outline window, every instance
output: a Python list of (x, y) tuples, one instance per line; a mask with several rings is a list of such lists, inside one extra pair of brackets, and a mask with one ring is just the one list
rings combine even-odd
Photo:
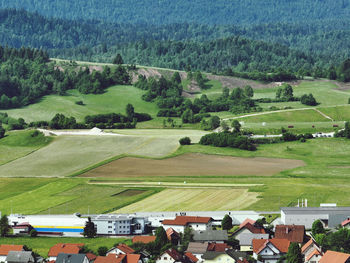
[(112, 221), (108, 221), (108, 223), (112, 223)]
[(112, 228), (112, 226), (108, 226), (108, 228)]
[(135, 226), (135, 230), (141, 230), (141, 224), (139, 223), (138, 222)]
[(167, 260), (167, 257), (164, 257), (164, 260)]
[(108, 234), (111, 234), (112, 232), (113, 231), (108, 231)]

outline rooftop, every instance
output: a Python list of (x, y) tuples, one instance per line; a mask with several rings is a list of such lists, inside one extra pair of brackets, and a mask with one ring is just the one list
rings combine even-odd
[(228, 239), (228, 235), (227, 230), (208, 230), (204, 231), (193, 231), (193, 240), (196, 241), (227, 241)]
[(0, 255), (4, 256), (9, 255), (7, 254), (11, 251), (22, 251), (23, 249), (23, 245), (9, 245), (3, 244), (1, 245), (0, 246)]
[(350, 254), (349, 254), (328, 250), (324, 255), (319, 262), (320, 263), (343, 263), (348, 262), (348, 261), (350, 258)]
[(29, 262), (34, 260), (33, 256), (33, 252), (31, 251), (10, 251), (7, 256), (6, 258), (6, 262), (16, 262), (20, 263), (25, 262)]
[(152, 242), (154, 242), (156, 240), (156, 236), (135, 236), (132, 238), (132, 242), (135, 243), (142, 243), (146, 244)]
[(253, 239), (252, 243), (253, 247), (253, 252), (257, 254), (258, 254), (270, 243), (275, 247), (281, 252), (283, 253), (287, 253), (290, 243), (290, 241), (286, 239), (278, 239), (275, 238), (271, 239)]
[(303, 243), (305, 235), (305, 226), (303, 225), (277, 225), (275, 231), (275, 238), (280, 239), (287, 239), (291, 242)]
[(163, 220), (162, 224), (165, 225), (180, 225), (185, 226), (190, 223), (193, 223), (206, 224), (213, 220), (212, 219), (211, 217), (207, 217), (191, 216), (175, 216), (177, 217), (173, 220)]
[(74, 254), (78, 254), (80, 250), (84, 245), (83, 243), (75, 243), (77, 244), (69, 243), (59, 243), (50, 248), (48, 255), (50, 257), (57, 257), (59, 253)]

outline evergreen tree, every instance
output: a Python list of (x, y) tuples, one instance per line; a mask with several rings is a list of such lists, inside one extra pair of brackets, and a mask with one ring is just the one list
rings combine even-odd
[(90, 216), (88, 219), (88, 220), (85, 225), (84, 231), (83, 233), (84, 237), (90, 238), (94, 238), (96, 236), (96, 232), (95, 225), (91, 220)]
[(126, 115), (129, 121), (132, 121), (134, 119), (135, 113), (133, 105), (129, 103), (128, 105), (127, 103), (126, 110)]
[(3, 215), (0, 220), (0, 235), (1, 237), (5, 237), (8, 233), (10, 229), (9, 223), (7, 215)]
[(322, 234), (326, 232), (325, 231), (322, 223), (320, 220), (317, 220), (313, 222), (312, 227), (312, 235), (315, 236), (318, 234)]
[(300, 247), (298, 243), (292, 242), (289, 247), (288, 250), (286, 257), (287, 261), (287, 263), (302, 263), (303, 261), (303, 256), (302, 256)]
[(229, 230), (233, 227), (232, 222), (232, 218), (228, 215), (226, 214), (223, 219), (221, 225), (222, 225), (222, 229), (225, 230)]
[(155, 243), (158, 248), (161, 248), (168, 243), (168, 239), (165, 231), (163, 227), (158, 227), (156, 230), (155, 234), (156, 238)]
[(115, 64), (119, 65), (124, 64), (124, 62), (122, 56), (118, 53), (114, 59), (113, 60), (113, 64)]

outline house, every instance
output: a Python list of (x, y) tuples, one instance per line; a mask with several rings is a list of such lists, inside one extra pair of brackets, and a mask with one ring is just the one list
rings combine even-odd
[(132, 234), (133, 229), (132, 226), (132, 217), (128, 215), (114, 215), (110, 214), (110, 215), (106, 214), (108, 215), (100, 215), (92, 216), (91, 219), (94, 224), (95, 224), (96, 228), (97, 235), (106, 236), (128, 235)]
[(141, 256), (140, 254), (127, 254), (125, 258), (124, 259), (123, 263), (142, 263)]
[(301, 252), (304, 257), (304, 261), (307, 263), (318, 263), (320, 260), (323, 254), (321, 249), (317, 244), (315, 240), (311, 238), (307, 243), (302, 246), (301, 251)]
[(78, 254), (81, 250), (84, 245), (83, 243), (71, 244), (73, 243), (59, 243), (50, 248), (48, 255), (49, 259), (49, 261), (56, 260), (58, 255), (61, 253), (70, 254)]
[(245, 223), (247, 224), (242, 225), (238, 230), (233, 233), (232, 237), (233, 237), (239, 241), (240, 241), (242, 233), (243, 234), (266, 234), (266, 232), (264, 228), (257, 226), (254, 225), (249, 222)]
[(166, 230), (166, 234), (169, 241), (174, 245), (178, 245), (178, 244), (180, 241), (180, 236), (178, 232), (176, 232), (173, 228), (169, 228)]
[(205, 252), (207, 252), (208, 246), (209, 245), (208, 242), (189, 242), (188, 248), (187, 248), (186, 252), (193, 254), (199, 261), (202, 261), (202, 257)]
[(9, 245), (4, 244), (0, 245), (0, 262), (5, 262), (7, 256), (10, 251), (22, 251), (24, 250), (23, 245)]
[(95, 259), (94, 263), (121, 263), (126, 255), (123, 254), (121, 255), (116, 256), (115, 254), (110, 254), (106, 256), (99, 256)]
[(350, 254), (349, 254), (338, 252), (328, 250), (324, 255), (319, 262), (320, 263), (349, 263), (350, 261)]
[[(269, 263), (277, 263), (280, 257), (284, 255), (288, 252), (289, 244), (290, 246), (290, 241), (286, 239), (277, 239), (273, 238), (275, 239), (253, 239), (252, 243), (253, 247), (253, 256), (257, 261), (258, 263), (262, 262)], [(258, 258), (263, 260), (259, 262)]]
[(256, 221), (252, 219), (248, 218), (244, 220), (239, 226), (239, 228), (240, 228), (244, 227), (247, 223), (251, 223), (249, 224), (254, 225)]
[(228, 239), (228, 235), (227, 230), (207, 230), (203, 231), (193, 231), (193, 240), (197, 242), (210, 242), (223, 243), (227, 241)]
[(248, 259), (248, 254), (244, 252), (240, 251), (236, 251), (232, 249), (228, 250), (227, 249), (226, 253), (233, 258), (236, 262), (237, 263), (249, 263), (247, 257)]
[(32, 251), (10, 251), (7, 256), (6, 258), (6, 262), (9, 263), (32, 263), (36, 262), (34, 254)]
[(342, 222), (341, 225), (342, 227), (346, 228), (350, 228), (350, 218), (348, 218)]
[(29, 234), (29, 233), (33, 227), (27, 222), (23, 222), (25, 223), (22, 223), (12, 227), (13, 231), (13, 234), (16, 235), (24, 235)]
[(189, 227), (196, 231), (204, 231), (210, 229), (211, 229), (213, 219), (210, 217), (189, 216), (176, 216), (176, 218), (172, 220), (163, 220), (162, 224), (165, 230), (169, 228), (174, 228), (172, 229), (179, 233), (184, 233), (184, 228)]
[(156, 240), (156, 236), (134, 236), (132, 239), (132, 243), (142, 243), (147, 244), (151, 242), (154, 242)]
[(260, 234), (248, 233), (244, 233), (240, 235), (239, 246), (240, 244), (240, 251), (246, 252), (250, 252), (253, 251), (252, 242), (253, 239), (267, 239), (269, 238), (269, 234)]
[(202, 257), (202, 258), (205, 262), (206, 263), (236, 263), (236, 260), (229, 255), (225, 252), (219, 252), (211, 251), (207, 251)]
[(63, 253), (59, 253), (55, 262), (56, 263), (90, 263), (89, 259), (87, 258), (85, 254), (73, 254)]
[(112, 254), (118, 254), (116, 255), (123, 254), (131, 254), (135, 252), (135, 250), (124, 244), (118, 244), (117, 246), (111, 249), (107, 252), (107, 255)]
[(224, 252), (227, 250), (233, 248), (231, 247), (225, 243), (218, 243), (212, 242), (214, 243), (209, 243), (208, 246), (207, 251)]
[(196, 256), (189, 252), (187, 252), (184, 254), (187, 259), (192, 263), (196, 263), (200, 261), (199, 260)]
[(185, 262), (185, 261), (181, 254), (175, 250), (173, 249), (169, 249), (167, 250), (157, 258), (156, 263), (170, 263), (181, 262)]
[(304, 243), (305, 237), (306, 237), (305, 232), (305, 226), (301, 225), (277, 225), (275, 229), (275, 233), (274, 237), (278, 239), (287, 239), (291, 242), (302, 243)]
[(350, 207), (346, 207), (328, 206), (323, 205), (319, 207), (287, 207), (281, 208), (281, 220), (284, 225), (304, 225), (306, 229), (311, 229), (313, 222), (317, 220), (321, 220), (326, 227), (333, 228), (340, 224), (350, 217)]

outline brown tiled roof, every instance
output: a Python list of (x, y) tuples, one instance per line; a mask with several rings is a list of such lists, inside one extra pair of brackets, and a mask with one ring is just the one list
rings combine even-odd
[(187, 250), (189, 252), (197, 254), (203, 254), (207, 251), (208, 247), (208, 242), (200, 243), (202, 242), (189, 242)]
[(170, 240), (171, 242), (172, 238), (172, 235), (174, 235), (179, 238), (180, 236), (178, 232), (177, 232), (172, 228), (168, 228), (166, 231), (166, 233), (169, 241)]
[(196, 263), (198, 261), (197, 257), (192, 254), (193, 253), (187, 252), (186, 251), (185, 255), (191, 262)]
[(248, 223), (249, 223), (253, 225), (254, 225), (256, 221), (249, 218), (245, 219), (239, 226), (239, 228), (245, 227), (244, 226)]
[(324, 255), (319, 262), (320, 263), (343, 263), (347, 262), (348, 259), (349, 261), (350, 255), (350, 254), (342, 253), (328, 250)]
[(201, 223), (205, 224), (209, 223), (212, 219), (211, 217), (207, 217), (191, 216), (178, 216), (173, 220), (163, 220), (162, 224), (165, 225), (180, 225), (185, 226), (189, 223)]
[(176, 261), (182, 261), (183, 258), (182, 257), (180, 253), (173, 249), (169, 249), (164, 252), (166, 253), (172, 258)]
[(224, 243), (210, 243), (208, 246), (207, 250), (210, 251), (220, 252), (224, 252), (231, 247)]
[(310, 254), (306, 259), (306, 261), (308, 261), (315, 255), (321, 255), (321, 252), (316, 249), (313, 249), (315, 250), (311, 253)]
[(256, 234), (265, 234), (266, 232), (264, 228), (257, 227), (248, 222), (248, 223), (245, 224), (241, 229), (245, 228), (249, 230), (251, 233)]
[(121, 263), (122, 261), (126, 256), (127, 255), (121, 254), (123, 255), (110, 254), (106, 256), (99, 256), (95, 259), (94, 263)]
[(275, 231), (275, 238), (280, 239), (287, 239), (291, 242), (303, 243), (305, 234), (305, 226), (303, 225), (277, 225)]
[(127, 254), (126, 257), (126, 262), (124, 263), (138, 263), (138, 262), (140, 259), (141, 255), (139, 254)]
[(91, 253), (86, 253), (86, 257), (91, 261), (95, 260), (97, 257), (95, 254)]
[(84, 245), (83, 243), (73, 244), (69, 243), (65, 244), (63, 243), (59, 243), (50, 248), (48, 255), (50, 257), (58, 257), (56, 256), (60, 253), (73, 254), (78, 254), (80, 250)]
[(146, 244), (148, 243), (153, 242), (156, 240), (156, 236), (135, 236), (132, 238), (132, 242), (135, 243), (139, 243), (137, 242)]
[(348, 219), (344, 220), (341, 224), (343, 227), (350, 223), (350, 218), (346, 218)]
[(270, 243), (277, 248), (280, 252), (285, 253), (287, 254), (290, 243), (290, 241), (286, 239), (279, 239), (273, 238), (275, 239), (253, 239), (252, 243), (253, 247), (253, 252), (257, 254), (258, 254)]
[(23, 249), (23, 245), (9, 245), (4, 244), (0, 245), (0, 255), (5, 256), (7, 256), (9, 251), (22, 251)]
[(314, 242), (312, 238), (309, 240), (309, 241), (302, 246), (301, 251), (303, 254), (305, 252), (307, 248), (311, 246)]
[(116, 248), (122, 251), (126, 254), (131, 254), (135, 252), (135, 250), (124, 244), (120, 244), (116, 246)]

